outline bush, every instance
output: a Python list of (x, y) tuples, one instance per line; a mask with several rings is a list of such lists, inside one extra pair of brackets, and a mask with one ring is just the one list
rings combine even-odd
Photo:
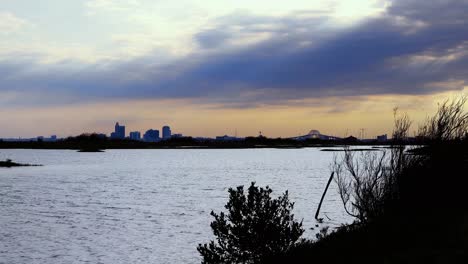
[(282, 196), (275, 199), (270, 198), (272, 191), (268, 186), (265, 188), (258, 188), (253, 182), (248, 189), (248, 193), (244, 195), (244, 189), (242, 185), (235, 189), (229, 188), (229, 200), (225, 207), (228, 211), (226, 215), (222, 211), (219, 215), (211, 211), (211, 215), (216, 219), (211, 223), (211, 227), (216, 238), (216, 242), (212, 241), (208, 244), (200, 244), (197, 249), (203, 258), (202, 263), (210, 264), (213, 263), (260, 263), (275, 254), (287, 251), (296, 244), (303, 233), (302, 222), (295, 222), (294, 217), (291, 213), (294, 204), (289, 201), (287, 190)]
[(336, 157), (331, 169), (336, 173), (335, 181), (338, 186), (338, 190), (346, 212), (350, 215), (356, 218), (361, 222), (367, 222), (380, 217), (387, 211), (392, 209), (393, 205), (399, 198), (400, 192), (399, 188), (402, 175), (404, 174), (408, 167), (414, 166), (422, 160), (416, 156), (409, 156), (405, 154), (405, 143), (408, 137), (408, 132), (411, 125), (411, 121), (406, 114), (402, 115), (398, 115), (396, 108), (394, 111), (394, 129), (392, 137), (392, 144), (389, 149), (377, 152), (362, 152), (357, 155), (349, 147), (345, 147), (344, 155), (340, 157)]
[[(339, 191), (347, 212), (357, 218), (355, 222), (328, 233), (326, 229), (322, 229), (317, 235), (317, 241), (309, 241), (276, 258), (274, 263), (310, 263), (314, 262), (335, 263), (468, 263), (468, 243), (467, 228), (468, 204), (466, 200), (466, 186), (468, 186), (468, 114), (464, 105), (466, 96), (454, 101), (447, 101), (441, 105), (435, 115), (424, 123), (417, 138), (420, 146), (404, 146), (415, 141), (408, 140), (408, 129), (412, 122), (405, 116), (397, 117), (391, 146), (382, 151), (358, 152), (348, 148), (336, 158), (332, 166)], [(449, 221), (451, 228), (446, 228)]]
[(432, 118), (428, 118), (426, 122), (421, 126), (419, 128), (418, 136), (421, 138), (432, 141), (439, 141), (462, 140), (468, 138), (468, 112), (464, 109), (468, 98), (467, 96), (460, 96), (459, 98), (451, 100), (447, 100), (440, 104), (436, 113)]
[[(419, 129), (418, 138), (423, 139), (425, 147), (416, 149), (412, 149), (406, 146), (411, 121), (406, 115), (398, 116), (395, 109), (395, 123), (390, 150), (378, 153), (372, 152), (363, 153), (356, 155), (347, 147), (343, 156), (336, 158), (332, 168), (336, 175), (335, 180), (346, 212), (355, 217), (361, 222), (367, 222), (383, 215), (390, 211), (411, 206), (415, 207), (413, 211), (423, 206), (432, 207), (437, 203), (441, 204), (449, 200), (449, 205), (458, 201), (452, 193), (462, 193), (463, 189), (457, 192), (453, 189), (466, 185), (464, 177), (459, 177), (461, 165), (466, 164), (466, 141), (468, 133), (468, 114), (464, 109), (468, 97), (463, 96), (454, 100), (448, 100), (441, 104), (433, 117), (428, 119)], [(407, 150), (413, 154), (408, 155)]]

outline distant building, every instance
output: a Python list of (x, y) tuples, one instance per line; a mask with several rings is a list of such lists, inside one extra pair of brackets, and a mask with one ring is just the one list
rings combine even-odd
[(114, 139), (125, 139), (125, 126), (122, 126), (117, 122), (115, 126), (115, 130), (112, 134), (111, 132), (111, 138)]
[(36, 141), (43, 142), (53, 142), (57, 141), (57, 136), (55, 135), (53, 135), (49, 137), (39, 136), (37, 137)]
[(133, 132), (130, 132), (129, 136), (131, 140), (141, 140), (141, 133), (137, 131)]
[(382, 135), (378, 136), (377, 137), (377, 141), (380, 142), (384, 142), (388, 141), (388, 139), (387, 134)]
[(41, 137), (42, 141), (47, 142), (55, 142), (57, 141), (57, 137), (56, 135), (52, 135), (48, 138), (44, 137)]
[(147, 142), (156, 142), (160, 140), (160, 134), (159, 130), (155, 130), (151, 129), (147, 131), (146, 131), (143, 137), (143, 140)]
[(169, 126), (164, 126), (162, 129), (162, 137), (163, 139), (167, 139), (171, 138), (171, 130)]
[(180, 134), (174, 134), (170, 137), (175, 138), (183, 138), (183, 135), (179, 133)]
[(218, 141), (234, 141), (241, 140), (241, 139), (236, 137), (225, 135), (223, 136), (217, 136), (216, 139)]

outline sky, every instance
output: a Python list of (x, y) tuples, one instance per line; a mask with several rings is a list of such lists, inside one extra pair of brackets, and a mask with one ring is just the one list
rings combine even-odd
[(335, 136), (359, 135), (362, 128), (367, 138), (391, 132), (394, 106), (409, 114), (416, 125), (435, 111), (440, 101), (468, 93), (468, 0), (348, 0), (344, 1), (304, 0), (258, 0), (254, 1), (192, 0), (0, 0), (0, 137), (30, 137), (56, 134), (62, 137), (87, 132), (110, 133), (116, 121), (125, 124), (128, 131), (145, 131), (150, 128), (160, 129), (164, 125), (170, 125), (175, 132), (193, 136), (213, 136), (226, 134), (244, 136), (262, 134), (273, 137), (286, 137), (302, 135), (313, 129)]

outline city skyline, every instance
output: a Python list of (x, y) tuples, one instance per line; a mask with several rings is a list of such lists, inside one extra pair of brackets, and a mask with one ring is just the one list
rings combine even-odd
[[(242, 139), (248, 137), (265, 136), (262, 131), (258, 131), (258, 135), (253, 135), (239, 136), (236, 129), (233, 134), (227, 133), (223, 135), (211, 136), (203, 135), (199, 136), (185, 135), (181, 133), (173, 133), (171, 127), (167, 125), (162, 126), (161, 130), (150, 128), (146, 130), (143, 134), (142, 131), (127, 129), (126, 125), (118, 121), (114, 125), (114, 131), (109, 133), (102, 133), (97, 131), (89, 132), (85, 132), (75, 135), (69, 135), (68, 137), (71, 137), (88, 134), (94, 134), (101, 135), (110, 139), (126, 139), (150, 142), (157, 142), (173, 138), (178, 138), (187, 137), (213, 139), (225, 141)], [(350, 137), (354, 137), (361, 140), (368, 140), (387, 141), (388, 134), (383, 134), (369, 137), (366, 133), (366, 128), (361, 128), (358, 133), (354, 134), (350, 131), (346, 131), (345, 134), (339, 136), (335, 135), (326, 135), (315, 129), (310, 130), (307, 134), (303, 134), (287, 137), (275, 137), (279, 138), (301, 140), (310, 139), (333, 140), (338, 140)], [(0, 138), (1, 139), (6, 139), (12, 141), (16, 139), (23, 140), (34, 140), (55, 141), (66, 137), (58, 137), (54, 134), (49, 137), (40, 136), (32, 137), (23, 137), (25, 138), (18, 137)]]
[[(457, 96), (459, 92), (448, 93), (422, 96), (398, 97), (384, 99), (376, 97), (374, 101), (359, 102), (354, 108), (355, 100), (350, 103), (343, 101), (338, 106), (336, 101), (328, 107), (344, 107), (350, 109), (346, 113), (323, 108), (318, 110), (284, 106), (264, 107), (260, 113), (255, 109), (246, 109), (220, 110), (220, 114), (215, 115), (209, 110), (212, 115), (208, 115), (205, 109), (198, 108), (195, 112), (190, 106), (180, 109), (177, 117), (155, 119), (138, 117), (138, 113), (148, 111), (152, 106), (151, 101), (140, 104), (131, 104), (135, 110), (129, 117), (104, 120), (106, 115), (111, 114), (120, 107), (113, 106), (110, 110), (104, 108), (104, 116), (99, 112), (94, 112), (94, 108), (78, 109), (74, 108), (69, 111), (55, 112), (57, 111), (47, 112), (38, 111), (34, 113), (24, 112), (19, 120), (12, 121), (8, 114), (4, 115), (0, 114), (0, 123), (9, 125), (0, 128), (0, 138), (33, 138), (38, 136), (55, 135), (62, 137), (74, 136), (84, 133), (104, 133), (110, 135), (116, 119), (125, 124), (133, 131), (145, 132), (150, 127), (161, 127), (165, 124), (170, 123), (182, 134), (197, 137), (214, 137), (226, 134), (244, 136), (256, 136), (260, 130), (270, 137), (293, 137), (305, 134), (312, 129), (317, 129), (327, 134), (340, 137), (348, 135), (360, 135), (361, 128), (365, 128), (367, 137), (372, 138), (382, 134), (391, 134), (393, 121), (393, 108), (399, 105), (400, 112), (408, 114), (413, 121), (411, 132), (416, 132), (419, 124), (436, 111), (438, 102), (443, 98), (449, 98)], [(59, 123), (53, 123), (48, 119), (56, 119), (63, 114), (71, 117)], [(83, 116), (91, 117), (79, 123), (75, 117)], [(32, 114), (37, 114), (41, 117), (35, 119), (31, 119)], [(166, 104), (162, 107), (170, 106)], [(229, 115), (229, 119), (224, 118)], [(95, 116), (99, 120), (94, 120)]]

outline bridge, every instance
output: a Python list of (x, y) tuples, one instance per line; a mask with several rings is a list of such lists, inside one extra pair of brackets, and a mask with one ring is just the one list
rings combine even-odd
[(308, 134), (291, 138), (291, 139), (298, 140), (319, 139), (322, 140), (339, 140), (342, 138), (327, 135), (321, 134), (319, 130), (311, 130)]

